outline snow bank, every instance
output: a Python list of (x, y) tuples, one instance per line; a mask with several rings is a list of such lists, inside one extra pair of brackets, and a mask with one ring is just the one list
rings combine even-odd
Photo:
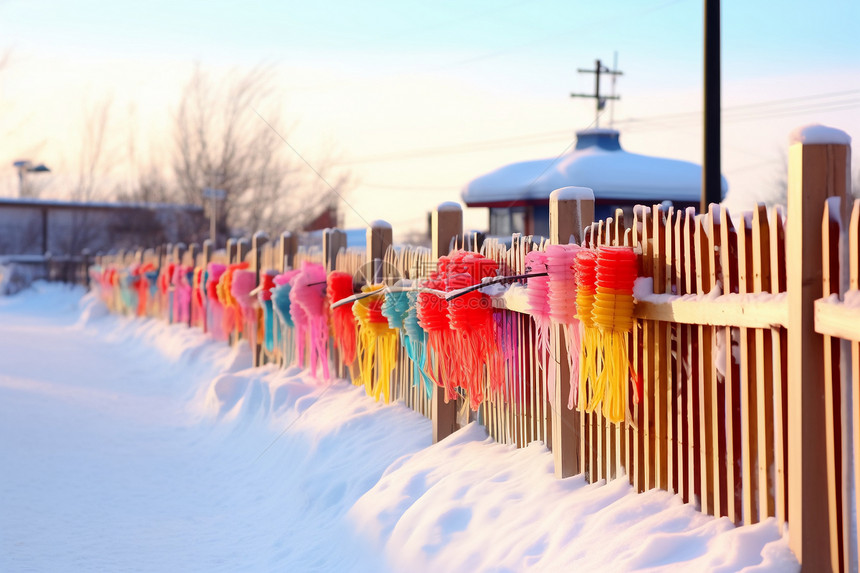
[[(299, 369), (250, 368), (250, 354), (244, 347), (232, 350), (186, 327), (106, 315), (95, 299), (74, 291), (50, 288), (0, 301), (0, 345), (11, 350), (0, 372), (0, 434), (22, 438), (0, 441), (5, 509), (0, 516), (0, 570), (367, 571), (562, 571), (592, 567), (596, 570), (790, 571), (799, 568), (773, 520), (751, 527), (734, 528), (727, 520), (706, 517), (667, 492), (634, 493), (625, 480), (590, 486), (579, 477), (555, 480), (551, 454), (539, 443), (519, 450), (492, 442), (474, 423), (433, 446), (429, 421), (399, 404), (384, 406), (367, 399), (362, 390), (342, 381), (322, 385)], [(53, 360), (37, 359), (48, 349)]]
[(637, 496), (625, 480), (616, 480), (606, 485), (588, 484), (580, 477), (560, 481), (553, 477), (551, 455), (538, 443), (519, 450), (491, 442), (482, 428), (472, 424), (450, 438), (405, 459), (388, 470), (374, 487), (355, 504), (349, 515), (376, 541), (398, 570), (421, 571), (455, 570), (460, 571), (557, 571), (572, 570), (617, 571), (682, 569), (692, 571), (740, 571), (746, 567), (790, 571), (793, 561), (772, 520), (752, 527), (734, 528), (726, 518), (714, 519), (701, 514), (672, 494), (655, 490)]

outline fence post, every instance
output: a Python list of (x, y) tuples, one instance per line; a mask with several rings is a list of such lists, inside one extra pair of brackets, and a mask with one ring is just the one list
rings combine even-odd
[[(560, 325), (554, 323), (552, 333), (553, 360), (557, 363), (557, 372), (552, 399), (552, 446), (555, 474), (556, 478), (566, 478), (580, 473), (580, 419), (581, 413), (575, 409), (568, 409), (567, 405), (571, 387), (575, 382), (571, 380), (564, 332)], [(550, 196), (550, 243), (555, 244), (566, 244), (572, 241), (581, 243), (583, 229), (593, 222), (594, 198), (592, 189), (577, 187), (568, 187), (553, 191)]]
[[(443, 202), (432, 212), (431, 227), (431, 239), (432, 257), (434, 265), (440, 256), (448, 255), (453, 239), (458, 243), (462, 242), (463, 228), (463, 213), (459, 204), (452, 202)], [(453, 433), (457, 430), (457, 405), (456, 400), (446, 401), (445, 391), (434, 384), (431, 402), (431, 416), (433, 432), (433, 443), (439, 442)]]
[[(174, 284), (174, 276), (169, 277), (169, 284), (168, 288), (170, 304), (169, 315), (170, 319), (168, 323), (172, 324), (178, 322), (178, 317), (175, 313), (176, 307), (176, 288)], [(173, 245), (173, 261), (175, 265), (174, 275), (176, 274), (176, 270), (182, 265), (186, 246), (184, 243), (180, 242)]]
[[(261, 249), (269, 240), (268, 236), (264, 231), (260, 230), (253, 235), (252, 240), (252, 247), (253, 259), (251, 265), (251, 270), (255, 271), (256, 279), (255, 284), (260, 285), (261, 257)], [(253, 363), (254, 367), (262, 365), (262, 345), (258, 339), (254, 349)], [(259, 324), (261, 310), (258, 314), (258, 324)]]
[(244, 262), (247, 256), (251, 249), (251, 243), (247, 237), (242, 237), (237, 241), (236, 246), (236, 263), (240, 263)]
[(261, 248), (267, 243), (269, 239), (268, 235), (263, 231), (258, 231), (253, 236), (251, 250), (253, 253), (253, 258), (251, 262), (251, 269), (256, 273), (257, 279), (257, 283), (259, 283), (259, 276), (262, 265), (261, 256)]
[(204, 269), (206, 268), (211, 261), (213, 249), (213, 244), (210, 239), (206, 239), (203, 243), (202, 248), (202, 265)]
[(236, 263), (237, 244), (237, 240), (234, 238), (229, 238), (226, 242), (227, 265)]
[(823, 336), (815, 332), (813, 304), (822, 294), (822, 238), (821, 227), (825, 201), (829, 197), (848, 197), (850, 177), (850, 139), (843, 132), (818, 126), (818, 131), (798, 130), (793, 133), (789, 154), (787, 228), (786, 232), (787, 282), (789, 312), (788, 325), (788, 501), (789, 545), (805, 571), (828, 571), (831, 567), (825, 437), (828, 430), (825, 422), (824, 355)]
[(89, 268), (91, 261), (91, 254), (89, 248), (84, 248), (81, 252), (83, 271), (83, 275), (82, 284), (89, 290), (90, 285)]
[[(203, 271), (203, 275), (205, 278), (208, 266), (211, 261), (213, 252), (213, 243), (211, 239), (205, 239), (202, 245), (201, 255), (201, 264)], [(204, 315), (201, 323), (203, 332), (206, 333), (209, 329), (209, 300), (204, 291), (202, 299), (202, 306), (201, 311)], [(205, 292), (206, 287), (204, 283), (203, 288)]]
[(279, 270), (283, 272), (292, 268), (294, 264), (294, 260), (298, 247), (298, 236), (288, 231), (281, 234), (278, 252), (278, 259), (276, 262)]
[(331, 273), (335, 268), (337, 255), (340, 250), (347, 248), (347, 240), (346, 233), (337, 229), (325, 229), (323, 232), (323, 252), (325, 269), (327, 273)]
[[(191, 268), (191, 277), (190, 284), (193, 290), (193, 279), (194, 271), (197, 265), (197, 258), (200, 251), (200, 245), (196, 243), (191, 243), (188, 247), (187, 251), (189, 263), (189, 267)], [(188, 317), (187, 325), (191, 327), (193, 323), (192, 308), (193, 304), (192, 302), (194, 294), (189, 300)]]
[[(160, 306), (162, 316), (166, 318), (169, 325), (172, 321), (172, 302), (173, 294), (170, 285), (172, 277), (167, 276), (167, 291), (160, 296), (161, 301)], [(162, 255), (162, 264), (160, 268), (160, 273), (168, 273), (170, 263), (173, 262), (174, 247), (172, 243), (166, 243), (163, 248)]]
[(200, 252), (200, 245), (196, 243), (191, 243), (188, 247), (187, 251), (189, 256), (190, 264), (192, 268), (196, 266), (196, 262), (197, 256)]
[[(337, 255), (341, 249), (346, 249), (347, 245), (347, 240), (346, 233), (337, 229), (324, 229), (322, 237), (323, 263), (327, 275), (336, 269)], [(345, 370), (333, 339), (330, 337), (328, 342), (330, 359), (337, 376), (343, 378)], [(350, 367), (352, 371), (357, 371), (357, 360)]]
[(391, 225), (384, 221), (378, 220), (370, 223), (366, 233), (367, 280), (368, 284), (372, 284), (382, 282), (385, 277), (382, 276), (382, 272), (383, 266), (382, 262), (388, 249), (392, 243), (393, 231)]

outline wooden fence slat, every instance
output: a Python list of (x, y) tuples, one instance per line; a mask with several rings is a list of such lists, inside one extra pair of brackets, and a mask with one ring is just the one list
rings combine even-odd
[[(662, 350), (660, 360), (661, 368), (658, 375), (663, 382), (664, 404), (665, 410), (666, 486), (668, 491), (676, 493), (679, 491), (678, 420), (680, 413), (678, 385), (680, 380), (676, 374), (673, 362), (678, 360), (673, 356), (672, 347), (673, 333), (679, 328), (671, 323), (660, 322), (661, 332), (660, 345)], [(683, 280), (684, 268), (678, 256), (682, 245), (677, 239), (681, 222), (681, 212), (668, 208), (666, 215), (664, 250), (665, 280), (663, 288), (664, 293), (680, 292), (679, 280)]]
[[(843, 556), (842, 491), (843, 476), (841, 471), (842, 463), (841, 439), (843, 422), (841, 412), (844, 401), (841, 396), (840, 355), (840, 341), (824, 334), (823, 338), (824, 356), (824, 398), (825, 440), (826, 456), (828, 517), (831, 567), (835, 572), (844, 570)], [(840, 270), (839, 247), (841, 220), (840, 206), (832, 206), (830, 201), (826, 201), (823, 210), (821, 231), (822, 259), (822, 293), (824, 297), (834, 294), (840, 294)]]
[[(726, 410), (725, 395), (726, 383), (718, 381), (716, 359), (716, 355), (712, 355), (708, 366), (715, 372), (712, 381), (712, 391), (710, 397), (713, 417), (711, 430), (713, 437), (714, 456), (713, 460), (714, 490), (714, 507), (716, 516), (728, 516), (728, 464), (726, 456)], [(708, 285), (708, 293), (713, 292), (717, 287), (717, 278), (720, 272), (718, 250), (721, 244), (721, 226), (719, 205), (711, 203), (706, 223), (708, 227), (707, 239), (708, 243), (707, 252), (709, 270)], [(709, 327), (712, 347), (722, 333), (715, 327)]]
[[(739, 364), (734, 362), (733, 339), (733, 328), (727, 326), (723, 331), (725, 339), (723, 343), (726, 360), (724, 367), (725, 407), (726, 413), (726, 457), (730, 462), (727, 474), (728, 517), (735, 525), (742, 521), (742, 484), (740, 466), (736, 461), (741, 457), (740, 424), (740, 393)], [(721, 264), (723, 293), (737, 292), (738, 277), (737, 236), (730, 214), (725, 207), (720, 206), (721, 237)]]
[[(860, 341), (851, 341), (852, 370), (850, 379), (852, 402), (851, 406), (853, 423), (852, 427), (853, 461), (853, 488), (855, 492), (854, 499), (855, 504), (852, 509), (856, 520), (860, 515), (860, 496), (856, 492), (860, 492)], [(853, 290), (860, 290), (860, 200), (855, 200), (852, 206), (849, 227), (848, 239), (849, 257), (849, 288)], [(860, 527), (855, 527), (854, 546), (860, 550)]]
[[(787, 480), (785, 451), (786, 445), (786, 388), (787, 372), (785, 367), (786, 359), (785, 353), (786, 349), (785, 338), (786, 332), (784, 328), (771, 328), (771, 335), (773, 350), (774, 435), (774, 471), (775, 513), (781, 532), (787, 519), (786, 508), (786, 486)], [(785, 288), (784, 273), (780, 273), (780, 267), (785, 263), (785, 239), (783, 219), (778, 209), (774, 208), (771, 213), (770, 225), (771, 237), (771, 292), (784, 292)]]
[[(686, 433), (686, 442), (685, 446), (688, 468), (688, 487), (690, 500), (698, 499), (703, 508), (707, 508), (703, 486), (703, 468), (702, 464), (701, 403), (703, 397), (699, 383), (700, 379), (698, 356), (698, 328), (691, 325), (683, 325), (683, 344), (680, 353), (682, 363), (685, 367), (682, 377), (683, 389), (686, 407), (684, 424)], [(695, 262), (695, 226), (690, 210), (683, 212), (683, 225), (680, 232), (686, 266), (683, 289), (685, 294), (698, 294), (697, 283), (694, 270)]]
[[(676, 469), (674, 478), (677, 492), (686, 504), (692, 500), (690, 485), (690, 472), (689, 431), (688, 424), (690, 399), (684, 371), (685, 363), (684, 358), (689, 327), (681, 324), (673, 324), (674, 354), (673, 383), (672, 394), (676, 402), (673, 429), (675, 440), (674, 454), (676, 458)], [(674, 226), (675, 260), (675, 292), (679, 295), (690, 294), (687, 279), (689, 262), (684, 247), (681, 218), (683, 214), (679, 211), (676, 216), (676, 222)]]
[[(713, 399), (715, 379), (711, 357), (712, 347), (711, 331), (708, 326), (698, 325), (697, 330), (697, 352), (696, 361), (698, 368), (698, 437), (701, 490), (700, 502), (703, 512), (716, 515), (718, 511), (716, 499), (718, 498), (714, 472), (714, 439), (713, 426), (714, 422)], [(709, 260), (706, 254), (710, 246), (701, 216), (690, 217), (694, 227), (693, 238), (695, 250), (696, 293), (705, 294), (710, 289), (710, 275)]]
[[(667, 489), (666, 472), (667, 468), (666, 417), (667, 412), (666, 397), (666, 377), (661, 374), (661, 369), (665, 370), (664, 362), (660, 352), (662, 342), (665, 338), (665, 326), (661, 323), (654, 323), (652, 327), (652, 337), (650, 351), (652, 358), (653, 411), (652, 418), (653, 427), (652, 436), (654, 451), (654, 482), (652, 486), (662, 489)], [(666, 238), (665, 223), (665, 214), (658, 206), (654, 206), (652, 219), (654, 248), (652, 257), (653, 265), (653, 281), (655, 293), (665, 293), (665, 279), (666, 275), (665, 260), (665, 242)]]
[[(632, 432), (632, 445), (628, 470), (634, 490), (640, 492), (644, 490), (644, 476), (643, 469), (645, 465), (644, 430), (644, 407), (645, 399), (644, 395), (640, 395), (638, 403), (634, 404), (632, 414), (634, 425)], [(639, 265), (648, 256), (647, 247), (647, 223), (645, 219), (648, 212), (644, 209), (634, 209), (633, 237), (633, 246), (638, 248), (642, 251), (642, 255), (639, 259)], [(638, 381), (641, 381), (640, 390), (644, 387), (643, 346), (644, 322), (640, 320), (635, 320), (633, 332), (633, 362)], [(638, 274), (642, 274), (641, 267)]]
[[(757, 406), (757, 395), (754, 382), (757, 357), (755, 351), (754, 333), (750, 333), (749, 329), (741, 327), (740, 336), (741, 370), (741, 433), (742, 443), (743, 504), (744, 524), (758, 523), (759, 519), (757, 501), (758, 484), (757, 461), (758, 457), (757, 424), (756, 410)], [(745, 213), (737, 229), (738, 243), (738, 268), (739, 288), (741, 293), (752, 293), (752, 250), (751, 229), (747, 224), (747, 217)]]
[[(654, 380), (655, 341), (656, 331), (655, 324), (651, 321), (644, 321), (643, 328), (642, 374), (643, 378), (643, 421), (641, 426), (643, 433), (644, 466), (642, 487), (643, 491), (658, 487), (655, 474), (656, 468), (655, 403), (657, 395), (655, 389)], [(643, 253), (647, 254), (647, 258), (643, 256), (643, 265), (646, 269), (644, 275), (653, 279), (655, 271), (653, 260), (658, 249), (657, 242), (654, 236), (654, 210), (649, 213), (643, 233)]]
[[(756, 412), (758, 463), (758, 505), (760, 521), (774, 515), (774, 480), (772, 472), (774, 461), (773, 440), (773, 356), (772, 339), (761, 329), (755, 329), (756, 363), (756, 383), (757, 405)], [(752, 225), (753, 277), (753, 291), (757, 293), (770, 291), (771, 273), (769, 256), (770, 248), (770, 236), (767, 210), (764, 205), (759, 205), (753, 212)]]

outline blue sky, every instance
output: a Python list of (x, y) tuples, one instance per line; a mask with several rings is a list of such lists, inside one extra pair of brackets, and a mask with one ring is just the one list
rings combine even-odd
[[(701, 153), (701, 129), (696, 115), (676, 116), (701, 109), (702, 3), (694, 0), (576, 2), (547, 0), (320, 2), (249, 2), (0, 0), (0, 50), (11, 50), (11, 60), (0, 74), (0, 194), (14, 193), (11, 161), (26, 152), (50, 161), (58, 179), (73, 167), (82, 108), (110, 95), (116, 109), (134, 110), (111, 121), (119, 141), (128, 130), (123, 121), (137, 121), (136, 134), (151, 148), (165, 147), (152, 142), (169, 139), (169, 115), (195, 62), (216, 72), (268, 64), (282, 95), (282, 115), (295, 127), (289, 140), (313, 162), (334, 147), (360, 184), (350, 192), (350, 199), (368, 220), (385, 217), (398, 229), (421, 224), (424, 209), (453, 198), (469, 179), (511, 161), (555, 156), (569, 144), (573, 131), (593, 121), (593, 103), (569, 99), (570, 91), (590, 91), (594, 78), (575, 73), (600, 58), (611, 64), (615, 51), (624, 74), (617, 86), (622, 99), (613, 111), (626, 149), (698, 161)], [(802, 1), (756, 2), (723, 1), (723, 104), (726, 109), (722, 166), (737, 206), (765, 192), (780, 168), (788, 133), (794, 126), (817, 121), (860, 135), (860, 91), (860, 3), (838, 0), (815, 5)], [(499, 143), (464, 153), (461, 148), (482, 140)], [(476, 212), (469, 220), (479, 225), (485, 215)]]

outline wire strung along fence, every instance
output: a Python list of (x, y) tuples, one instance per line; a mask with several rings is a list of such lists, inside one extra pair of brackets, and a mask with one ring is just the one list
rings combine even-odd
[[(638, 206), (631, 215), (593, 221), (594, 196), (555, 192), (550, 199), (550, 238), (514, 235), (509, 242), (463, 234), (462, 212), (457, 204), (443, 204), (433, 213), (431, 249), (392, 244), (392, 227), (379, 221), (369, 226), (365, 248), (348, 247), (343, 231), (325, 230), (321, 244), (299, 246), (298, 236), (288, 232), (271, 240), (263, 234), (229, 242), (224, 250), (180, 244), (98, 258), (90, 274), (106, 302), (117, 312), (153, 316), (202, 328), (235, 344), (252, 344), (255, 363), (315, 368), (313, 330), (300, 328), (279, 305), (298, 300), (293, 294), (266, 305), (293, 274), (317, 266), (325, 279), (295, 286), (325, 291), (334, 271), (352, 276), (351, 293), (368, 284), (388, 291), (430, 284), (439, 260), (466, 251), (488, 263), (511, 284), (492, 297), (492, 319), (499, 360), (476, 369), (470, 387), (444, 388), (443, 357), (437, 347), (418, 357), (406, 339), (406, 326), (375, 325), (381, 337), (397, 332), (399, 344), (365, 341), (350, 363), (333, 322), (334, 300), (321, 307), (326, 324), (322, 337), (333, 376), (364, 381), (370, 394), (400, 402), (431, 419), (435, 442), (472, 420), (484, 425), (494, 440), (522, 447), (539, 440), (551, 449), (558, 478), (582, 474), (590, 482), (626, 478), (638, 492), (656, 488), (674, 492), (706, 513), (748, 525), (772, 518), (788, 526), (789, 544), (807, 571), (846, 570), (858, 545), (856, 491), (860, 468), (860, 202), (848, 203), (850, 147), (845, 143), (794, 142), (790, 147), (788, 205), (736, 215), (715, 204), (705, 213), (660, 206)], [(622, 246), (630, 248), (638, 271), (630, 329), (619, 335), (630, 363), (623, 388), (632, 398), (623, 417), (612, 416), (581, 398), (573, 404), (585, 356), (575, 328), (541, 321), (531, 301), (530, 261), (568, 243), (595, 250)], [(251, 271), (259, 302), (238, 309), (222, 278)], [(609, 368), (608, 354), (596, 354), (596, 370)], [(578, 285), (563, 295), (579, 299)], [(390, 365), (382, 356), (384, 345), (391, 353)]]
[[(527, 314), (506, 308), (503, 302), (495, 302), (498, 325), (513, 355), (506, 358), (505, 379), (503, 384), (496, 388), (488, 388), (487, 397), (483, 403), (478, 418), (487, 428), (489, 435), (499, 442), (513, 444), (522, 447), (534, 441), (541, 441), (550, 445), (552, 438), (552, 403), (548, 398), (548, 379), (549, 369), (542, 367), (540, 358), (535, 351), (539, 344), (536, 324)], [(511, 237), (510, 247), (495, 239), (486, 240), (480, 249), (483, 255), (499, 263), (505, 274), (517, 276), (526, 274), (526, 255), (533, 250), (542, 250), (546, 247), (543, 239), (516, 234)]]

